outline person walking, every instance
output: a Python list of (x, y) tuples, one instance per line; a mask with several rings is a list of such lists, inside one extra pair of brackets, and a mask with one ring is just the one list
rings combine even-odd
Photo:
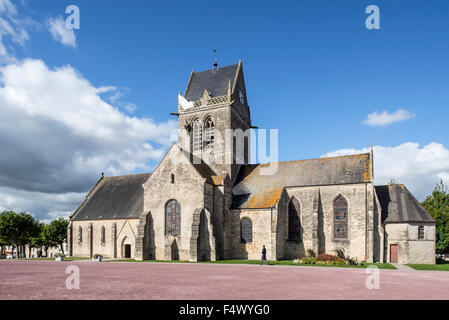
[(262, 250), (261, 263), (259, 264), (263, 265), (263, 261), (266, 261), (268, 265), (269, 263), (266, 258), (266, 249), (264, 244)]

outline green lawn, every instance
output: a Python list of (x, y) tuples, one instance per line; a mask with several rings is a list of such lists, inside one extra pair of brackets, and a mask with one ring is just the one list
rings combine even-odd
[[(282, 260), (280, 261), (271, 261), (269, 265), (287, 265), (291, 266), (322, 267), (331, 267), (354, 268), (365, 268), (371, 265), (376, 266), (380, 269), (396, 269), (394, 266), (388, 263), (366, 263), (362, 266), (346, 265), (316, 265), (294, 264), (292, 260)], [(201, 261), (196, 263), (213, 264), (260, 264), (260, 260), (243, 260), (234, 259), (230, 260), (208, 261)], [(131, 259), (122, 259), (120, 260), (114, 260), (114, 262), (154, 262), (165, 263), (169, 262), (174, 263), (194, 263), (196, 262), (184, 261), (175, 261), (153, 260), (149, 260), (139, 261)]]
[(405, 264), (408, 266), (416, 270), (420, 270), (439, 271), (449, 271), (449, 263), (444, 263), (446, 264)]

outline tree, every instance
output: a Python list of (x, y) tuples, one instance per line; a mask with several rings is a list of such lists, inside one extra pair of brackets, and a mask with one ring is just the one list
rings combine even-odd
[(32, 236), (29, 247), (30, 249), (30, 256), (31, 254), (31, 249), (33, 248), (37, 248), (42, 249), (42, 246), (46, 248), (50, 246), (49, 243), (48, 237), (45, 235), (49, 233), (45, 230), (49, 227), (43, 223), (38, 222), (37, 227), (38, 231), (33, 238)]
[(32, 238), (38, 235), (39, 231), (38, 221), (30, 215), (26, 213), (22, 213), (18, 214), (12, 211), (5, 211), (0, 214), (0, 234), (1, 242), (7, 245), (13, 245), (13, 251), (16, 247), (17, 251), (17, 257), (20, 258), (22, 252), (26, 257), (25, 250), (25, 246), (30, 244)]
[(48, 252), (49, 248), (54, 246), (58, 244), (56, 243), (55, 243), (53, 239), (51, 229), (50, 231), (50, 226), (45, 224), (42, 224), (42, 228), (41, 231), (40, 236), (42, 243), (43, 248), (44, 246), (45, 252), (45, 256), (48, 257)]
[(36, 220), (29, 214), (23, 212), (17, 215), (17, 227), (18, 231), (17, 238), (17, 245), (21, 247), (21, 251), (24, 255), (26, 257), (25, 247), (31, 243), (31, 239), (39, 234), (39, 222)]
[(51, 238), (52, 242), (59, 245), (63, 255), (64, 253), (63, 244), (64, 244), (67, 238), (67, 229), (69, 224), (68, 220), (67, 220), (63, 218), (59, 218), (57, 219), (52, 221), (49, 226), (50, 236), (50, 240)]
[[(449, 191), (446, 185), (441, 180), (436, 186), (432, 194), (428, 196), (422, 204), (423, 206), (436, 221), (436, 248), (440, 251), (445, 252), (449, 252)], [(444, 207), (443, 218), (443, 226), (442, 239), (443, 247), (441, 248), (440, 234), (441, 226), (441, 208)]]
[(0, 215), (0, 237), (1, 241), (4, 245), (8, 245), (12, 246), (13, 251), (19, 244), (19, 240), (18, 236), (19, 232), (18, 229), (19, 227), (17, 215), (14, 211), (3, 211)]

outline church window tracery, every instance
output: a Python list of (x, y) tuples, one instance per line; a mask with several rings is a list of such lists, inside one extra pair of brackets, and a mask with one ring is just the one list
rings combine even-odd
[(204, 148), (205, 150), (214, 148), (214, 129), (215, 131), (213, 120), (210, 118), (208, 118), (205, 123), (205, 141)]
[(348, 205), (346, 200), (343, 196), (339, 195), (334, 202), (334, 239), (348, 239)]
[(193, 150), (194, 152), (198, 152), (202, 150), (202, 125), (199, 119), (196, 119), (193, 123)]
[(181, 219), (181, 208), (179, 202), (176, 200), (172, 200), (167, 203), (166, 208), (166, 235), (176, 236), (180, 235)]

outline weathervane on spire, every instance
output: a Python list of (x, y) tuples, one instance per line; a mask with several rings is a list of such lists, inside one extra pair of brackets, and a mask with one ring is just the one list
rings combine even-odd
[(218, 70), (217, 52), (217, 50), (215, 49), (213, 49), (214, 55), (214, 61), (212, 70), (216, 71), (217, 70)]

